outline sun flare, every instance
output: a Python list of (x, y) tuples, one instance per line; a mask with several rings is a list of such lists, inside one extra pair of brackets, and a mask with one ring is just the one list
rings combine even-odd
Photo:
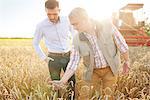
[(86, 5), (86, 8), (88, 12), (90, 17), (97, 19), (100, 19), (107, 18), (111, 17), (112, 13), (118, 10), (118, 6), (117, 2), (111, 1), (111, 2), (107, 0), (102, 1), (98, 0), (94, 0), (96, 1), (89, 2), (89, 5)]

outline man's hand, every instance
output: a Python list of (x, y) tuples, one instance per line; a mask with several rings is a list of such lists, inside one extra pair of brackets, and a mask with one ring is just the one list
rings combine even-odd
[(47, 63), (49, 63), (50, 59), (52, 61), (54, 61), (54, 59), (50, 57), (47, 57), (44, 61)]
[(123, 69), (122, 73), (124, 74), (128, 74), (130, 69), (130, 65), (129, 61), (125, 61), (123, 65)]
[(62, 82), (58, 80), (52, 80), (54, 81), (49, 81), (49, 83), (53, 85), (55, 90), (59, 90), (60, 88), (64, 88), (65, 86), (66, 85)]

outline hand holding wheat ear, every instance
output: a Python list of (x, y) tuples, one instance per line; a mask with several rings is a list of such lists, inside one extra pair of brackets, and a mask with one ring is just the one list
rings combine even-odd
[(65, 88), (66, 87), (65, 84), (64, 85), (61, 81), (57, 80), (52, 80), (54, 81), (49, 81), (49, 83), (53, 85), (55, 90), (57, 90), (61, 88)]

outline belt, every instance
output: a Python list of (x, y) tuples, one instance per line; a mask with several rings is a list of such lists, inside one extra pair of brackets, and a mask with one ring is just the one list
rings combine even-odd
[(110, 69), (110, 66), (106, 66), (104, 67), (100, 68), (102, 67), (98, 68), (94, 68), (94, 70), (106, 70)]
[(70, 50), (69, 52), (63, 53), (55, 53), (49, 52), (48, 56), (70, 56)]

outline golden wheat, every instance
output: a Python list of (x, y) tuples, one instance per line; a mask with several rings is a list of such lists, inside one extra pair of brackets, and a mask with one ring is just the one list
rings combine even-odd
[[(29, 39), (25, 40), (13, 40), (5, 39), (7, 40), (2, 39), (4, 40), (0, 40), (0, 100), (46, 100), (57, 99), (57, 94), (53, 90), (53, 88), (50, 84), (49, 86), (46, 80), (47, 80), (49, 76), (48, 68), (46, 63), (41, 61), (35, 53), (35, 52), (32, 46), (32, 40)], [(110, 92), (110, 94), (105, 96), (106, 100), (111, 95), (115, 97), (116, 99), (117, 100), (150, 100), (150, 48), (148, 47), (130, 47), (131, 70), (130, 74), (125, 76), (121, 75), (118, 77), (118, 81), (116, 86), (116, 90), (111, 90), (107, 89), (106, 92)], [(80, 83), (82, 84), (82, 82), (80, 82), (81, 72), (81, 71), (76, 73), (78, 74), (77, 79), (77, 83), (80, 87)], [(64, 90), (64, 93), (61, 99), (60, 97), (59, 100), (65, 100), (65, 93), (71, 93), (67, 91), (69, 90)], [(98, 95), (98, 93), (96, 93), (91, 100), (94, 100)], [(45, 51), (46, 53), (46, 50), (44, 46), (43, 46)]]

